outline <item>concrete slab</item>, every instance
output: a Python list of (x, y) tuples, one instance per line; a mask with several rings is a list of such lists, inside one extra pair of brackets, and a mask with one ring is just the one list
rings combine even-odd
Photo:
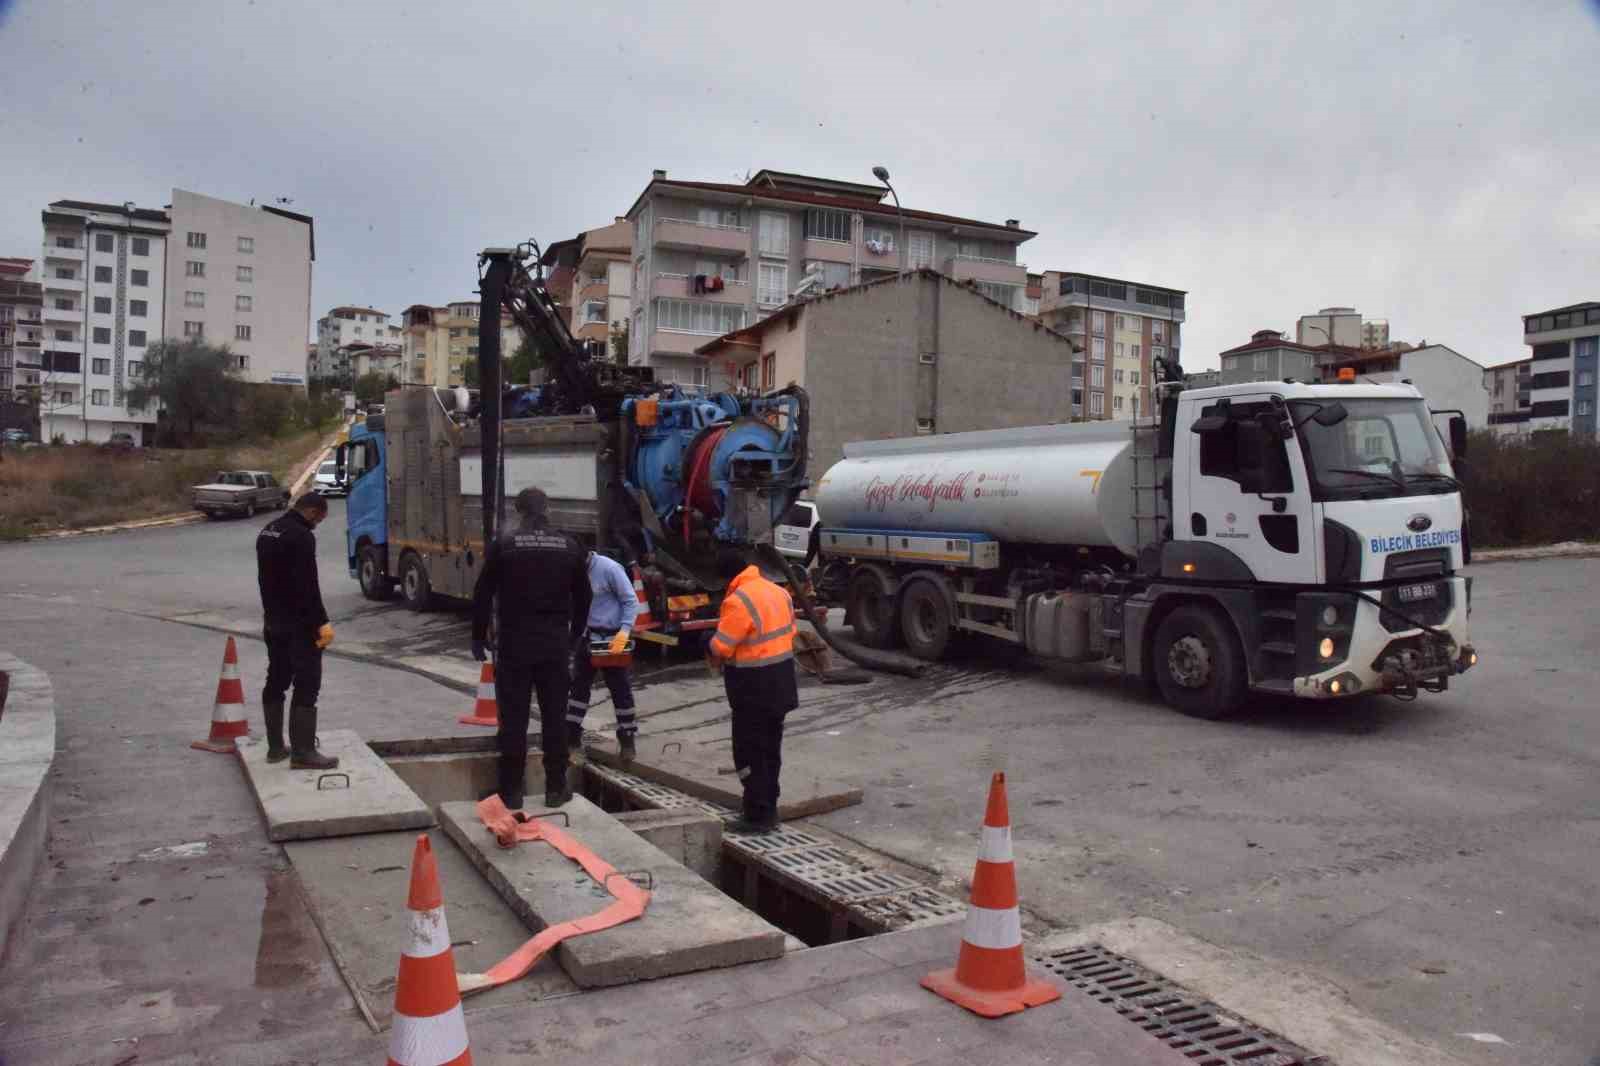
[[(431, 809), (445, 802), (468, 801), (475, 802), (497, 788), (498, 753), (475, 751), (449, 754), (425, 754), (390, 756), (383, 760)], [(526, 764), (525, 791), (529, 795), (543, 793), (544, 777), (541, 753), (536, 750), (529, 754)]]
[(269, 840), (276, 841), (307, 839), (429, 827), (434, 821), (428, 806), (352, 730), (333, 730), (320, 733), (320, 750), (341, 760), (337, 770), (325, 773), (290, 769), (290, 761), (267, 764), (265, 738), (253, 735), (239, 740), (240, 759), (267, 823)]
[(717, 883), (720, 871), (723, 821), (710, 813), (680, 809), (656, 809), (621, 812), (613, 817), (647, 841), (713, 884)]
[[(405, 905), (416, 832), (396, 832), (344, 838), (287, 842), (283, 849), (293, 864), (313, 918), (364, 1018), (376, 1030), (388, 1029), (391, 1023), (397, 964), (408, 935), (409, 911)], [(455, 845), (438, 831), (430, 833), (438, 866), (455, 961), (459, 972), (483, 972), (527, 941), (530, 931)], [(577, 987), (552, 958), (546, 958), (523, 979), (476, 995), (466, 1002), (471, 1011), (511, 1006), (575, 992)]]
[[(667, 786), (736, 811), (742, 807), (743, 795), (739, 781), (732, 771), (731, 764), (719, 766), (710, 755), (703, 757), (675, 748), (672, 754), (641, 752), (638, 758), (623, 765), (614, 741), (607, 739), (587, 742), (585, 754), (599, 764), (625, 770), (643, 779)], [(807, 761), (786, 757), (780, 780), (779, 819), (789, 820), (821, 814), (862, 803), (864, 794), (861, 787), (823, 776)]]
[[(655, 883), (647, 912), (636, 921), (564, 941), (557, 949), (557, 959), (579, 987), (609, 986), (778, 957), (785, 952), (785, 933), (735, 903), (676, 860), (582, 797), (576, 797), (561, 809), (570, 817), (570, 832), (620, 872), (649, 871)], [(496, 845), (470, 803), (444, 803), (439, 810), (441, 826), (532, 929), (596, 913), (611, 898), (575, 864), (547, 845), (527, 844), (504, 850)]]

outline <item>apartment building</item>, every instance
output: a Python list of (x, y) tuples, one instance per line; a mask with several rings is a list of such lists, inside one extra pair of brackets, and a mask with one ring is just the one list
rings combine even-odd
[(314, 377), (341, 377), (350, 371), (347, 357), (342, 357), (339, 352), (355, 343), (374, 344), (385, 342), (389, 337), (389, 314), (370, 307), (355, 305), (344, 305), (333, 308), (317, 321), (317, 355)]
[(1597, 428), (1597, 375), (1600, 371), (1600, 303), (1586, 302), (1523, 316), (1525, 343), (1531, 348), (1529, 411), (1525, 425), (1530, 432), (1561, 430), (1594, 436)]
[(308, 216), (273, 207), (240, 204), (175, 188), (172, 192), (170, 262), (166, 281), (167, 337), (196, 338), (228, 348), (240, 378), (253, 382), (303, 386), (307, 382), (301, 354), (310, 320), (312, 272), (315, 255), (313, 220)]
[(0, 401), (11, 401), (17, 398), (27, 399), (26, 387), (40, 385), (40, 368), (44, 323), (42, 313), (43, 300), (42, 287), (34, 276), (34, 260), (29, 258), (0, 257)]
[(1446, 345), (1425, 343), (1415, 346), (1402, 343), (1375, 351), (1322, 350), (1319, 361), (1320, 379), (1325, 382), (1338, 382), (1342, 370), (1352, 369), (1361, 381), (1380, 383), (1406, 382), (1417, 386), (1433, 411), (1460, 411), (1470, 429), (1482, 429), (1489, 424), (1490, 405), (1483, 365)]
[(1289, 379), (1313, 383), (1320, 379), (1318, 347), (1287, 340), (1282, 331), (1260, 330), (1253, 333), (1250, 342), (1220, 353), (1220, 376), (1216, 384), (1231, 384)]
[(610, 226), (584, 232), (578, 237), (577, 258), (572, 283), (570, 324), (576, 337), (608, 345), (613, 327), (626, 328), (631, 316), (632, 256), (632, 226), (625, 217), (618, 217)]
[(123, 431), (142, 441), (157, 417), (156, 409), (130, 410), (126, 392), (137, 377), (148, 346), (163, 337), (170, 217), (166, 211), (77, 200), (52, 201), (41, 215), (44, 232), (40, 276), (43, 300), (43, 337), (37, 363), (41, 438), (102, 442)]
[(1081, 356), (1072, 363), (1073, 415), (1094, 419), (1134, 418), (1151, 411), (1152, 360), (1180, 358), (1181, 328), (1185, 318), (1186, 292), (1148, 283), (1067, 271), (1047, 270), (1041, 276), (1038, 316), (1042, 322), (1071, 339)]
[(970, 285), (1009, 310), (1024, 309), (1027, 268), (1018, 261), (1018, 247), (1034, 236), (1014, 219), (999, 224), (894, 206), (882, 186), (763, 169), (742, 184), (671, 180), (659, 169), (625, 215), (633, 229), (629, 363), (654, 367), (658, 381), (705, 384), (706, 366), (694, 353), (707, 340), (739, 329), (789, 302), (792, 295), (824, 292), (894, 275), (901, 270), (929, 268)]
[(1532, 372), (1532, 359), (1526, 357), (1490, 366), (1483, 371), (1484, 386), (1489, 398), (1488, 426), (1495, 432), (1502, 435), (1515, 435), (1527, 432), (1527, 424), (1531, 418), (1532, 394), (1531, 382)]
[[(479, 353), (479, 326), (481, 306), (478, 300), (462, 300), (439, 306), (416, 304), (406, 308), (402, 315), (400, 355), (400, 376), (402, 381), (443, 388), (466, 384), (466, 363), (475, 362)], [(523, 335), (508, 314), (501, 317), (502, 356), (509, 359), (522, 345)]]
[(1390, 346), (1390, 329), (1388, 321), (1383, 319), (1366, 320), (1355, 308), (1336, 306), (1323, 308), (1314, 314), (1301, 316), (1297, 321), (1296, 342), (1306, 345), (1326, 345), (1354, 349), (1381, 349)]

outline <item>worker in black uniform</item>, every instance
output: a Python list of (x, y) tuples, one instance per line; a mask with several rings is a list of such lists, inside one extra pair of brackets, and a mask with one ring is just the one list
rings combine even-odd
[[(264, 638), (268, 654), (268, 669), (262, 697), (268, 744), (267, 761), (276, 763), (290, 757), (292, 769), (330, 770), (338, 765), (338, 758), (322, 755), (317, 749), (317, 706), (322, 674), (322, 653), (335, 636), (320, 595), (314, 529), (328, 514), (327, 500), (314, 492), (301, 496), (288, 511), (263, 527), (256, 541), (259, 586), (264, 614)], [(288, 717), (289, 746), (284, 745), (284, 699), (292, 683), (294, 689)]]
[(498, 793), (508, 809), (522, 809), (531, 700), (536, 692), (541, 715), (541, 744), (546, 782), (545, 806), (558, 808), (573, 797), (566, 780), (568, 757), (565, 714), (569, 683), (568, 652), (585, 633), (591, 597), (585, 550), (573, 537), (547, 528), (548, 500), (543, 491), (532, 487), (519, 492), (514, 504), (520, 517), (520, 528), (502, 533), (489, 545), (474, 593), (472, 652), (479, 662), (486, 660), (490, 618), (496, 618), (496, 680), (500, 714), (497, 742), (499, 752)]

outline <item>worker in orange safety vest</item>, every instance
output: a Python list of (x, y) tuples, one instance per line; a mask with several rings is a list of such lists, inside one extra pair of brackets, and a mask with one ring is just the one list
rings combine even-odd
[(735, 832), (766, 833), (777, 828), (784, 716), (798, 705), (793, 643), (796, 626), (793, 602), (787, 590), (769, 580), (736, 549), (724, 548), (717, 557), (718, 574), (727, 581), (717, 629), (706, 647), (709, 664), (724, 673), (725, 689), (732, 712), (732, 740), (735, 768), (743, 786), (743, 816), (729, 827)]

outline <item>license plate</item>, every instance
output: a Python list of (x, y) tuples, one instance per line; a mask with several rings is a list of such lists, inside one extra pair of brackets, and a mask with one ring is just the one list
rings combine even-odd
[(798, 535), (794, 533), (784, 531), (779, 533), (779, 539), (785, 544), (794, 544), (798, 543), (800, 539)]
[(1437, 583), (1423, 583), (1398, 587), (1398, 598), (1401, 603), (1414, 603), (1437, 598), (1439, 588)]

